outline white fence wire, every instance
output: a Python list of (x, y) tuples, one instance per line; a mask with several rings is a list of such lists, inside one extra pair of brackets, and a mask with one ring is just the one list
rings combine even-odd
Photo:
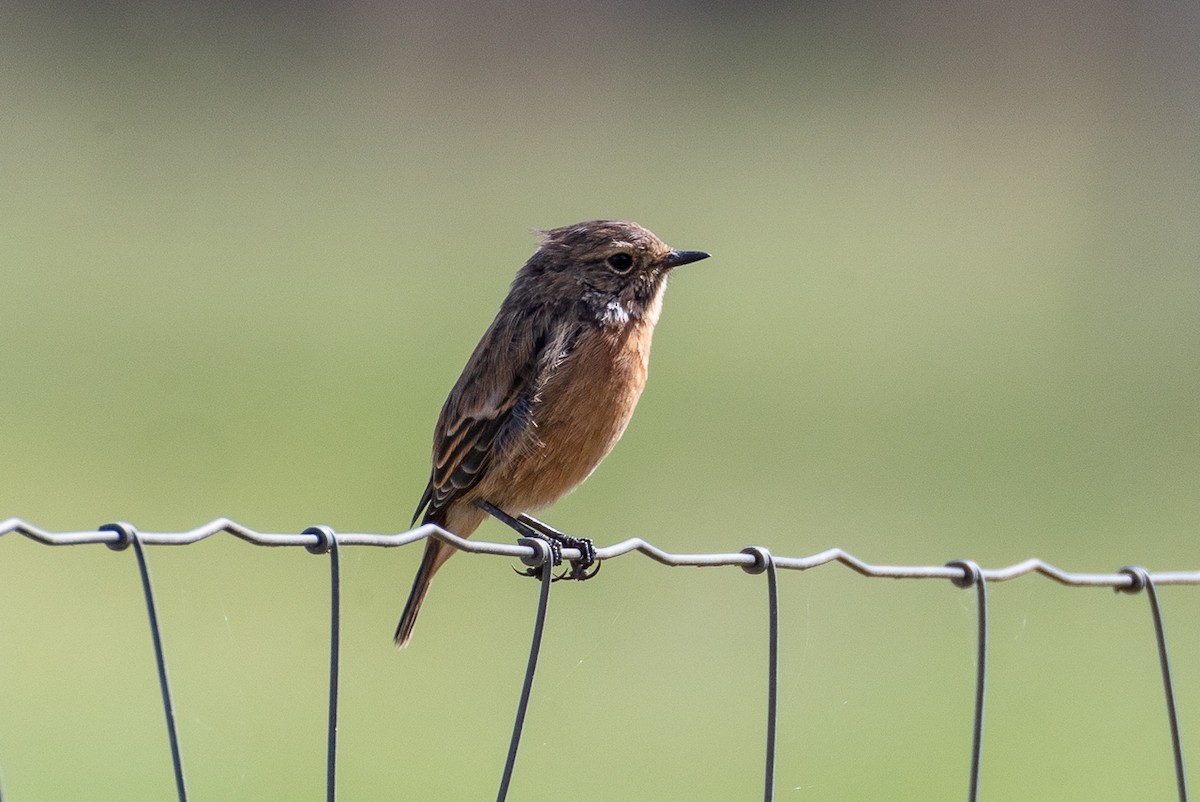
[[(766, 574), (768, 594), (768, 658), (764, 800), (774, 800), (779, 638), (777, 570), (805, 571), (837, 562), (866, 577), (948, 580), (959, 587), (977, 590), (978, 648), (972, 751), (967, 783), (967, 800), (977, 801), (983, 744), (987, 679), (988, 633), (988, 583), (1009, 581), (1036, 574), (1068, 587), (1110, 587), (1119, 592), (1147, 593), (1155, 635), (1172, 746), (1178, 799), (1189, 800), (1184, 759), (1164, 624), (1156, 588), (1163, 585), (1200, 585), (1200, 571), (1151, 571), (1130, 565), (1111, 573), (1076, 573), (1035, 558), (1004, 567), (984, 568), (969, 560), (954, 560), (943, 565), (906, 566), (875, 565), (837, 548), (802, 557), (778, 556), (757, 545), (725, 553), (671, 553), (637, 537), (595, 549), (595, 559), (602, 562), (638, 552), (667, 566), (737, 566), (752, 574)], [(326, 526), (313, 526), (300, 533), (263, 533), (223, 517), (184, 532), (141, 532), (129, 523), (106, 524), (94, 530), (51, 532), (14, 517), (0, 522), (0, 535), (17, 534), (49, 546), (104, 544), (116, 551), (134, 547), (153, 640), (178, 800), (187, 802), (187, 789), (150, 573), (144, 546), (191, 545), (223, 532), (259, 546), (300, 547), (330, 558), (330, 657), (327, 741), (326, 799), (336, 800), (337, 734), (340, 651), (340, 548), (350, 546), (401, 547), (434, 537), (466, 552), (519, 559), (540, 577), (541, 587), (527, 669), (523, 679), (508, 754), (496, 799), (502, 802), (507, 798), (539, 655), (555, 560), (574, 561), (584, 556), (577, 548), (552, 549), (544, 540), (522, 537), (514, 544), (465, 539), (431, 524), (395, 534), (339, 533)]]

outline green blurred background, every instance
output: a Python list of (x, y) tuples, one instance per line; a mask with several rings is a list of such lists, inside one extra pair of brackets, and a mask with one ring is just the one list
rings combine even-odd
[[(0, 334), (0, 513), (61, 531), (122, 519), (165, 532), (228, 516), (260, 530), (402, 531), (425, 483), (432, 427), (442, 400), (535, 240), (528, 231), (600, 216), (639, 220), (677, 247), (710, 250), (715, 258), (679, 272), (669, 291), (648, 390), (622, 443), (585, 487), (545, 515), (559, 527), (607, 543), (637, 534), (675, 551), (733, 550), (755, 543), (792, 556), (839, 545), (873, 562), (935, 564), (965, 556), (991, 567), (1037, 555), (1073, 570), (1196, 569), (1200, 504), (1200, 6), (1194, 3), (612, 3), (422, 3), (4, 4), (0, 9)], [(512, 799), (759, 799), (765, 700), (764, 582), (735, 569), (672, 570), (629, 556), (586, 585), (556, 585)], [(781, 577), (783, 628), (778, 799), (962, 799), (968, 779), (974, 649), (974, 595), (940, 582), (880, 582), (834, 567)], [(340, 791), (343, 799), (487, 799), (496, 791), (524, 665), (537, 587), (494, 558), (460, 556), (439, 576), (411, 649), (397, 653), (390, 637), (421, 549), (345, 551)], [(190, 547), (150, 550), (192, 797), (198, 800), (316, 799), (323, 791), (328, 563), (299, 549), (265, 550), (223, 537)], [(0, 543), (0, 773), (13, 800), (168, 799), (174, 790), (134, 556), (97, 547), (52, 549), (9, 536)], [(1036, 577), (991, 587), (993, 645), (982, 785), (985, 799), (1170, 799), (1174, 793), (1167, 726), (1146, 598), (1057, 586)], [(1200, 642), (1196, 588), (1162, 589), (1193, 784), (1200, 783)]]

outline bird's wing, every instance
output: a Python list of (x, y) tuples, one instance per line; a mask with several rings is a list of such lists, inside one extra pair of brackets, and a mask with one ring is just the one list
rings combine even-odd
[(436, 428), (431, 476), (414, 516), (414, 523), (425, 511), (425, 520), (439, 519), (438, 513), (477, 485), (499, 454), (530, 446), (536, 442), (533, 414), (539, 391), (549, 376), (560, 367), (569, 354), (577, 332), (573, 327), (554, 332), (515, 331), (513, 324), (502, 326), (499, 318), (485, 335), (445, 403)]

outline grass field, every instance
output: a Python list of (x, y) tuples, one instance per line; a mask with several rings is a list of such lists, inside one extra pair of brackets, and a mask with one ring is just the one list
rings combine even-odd
[[(965, 556), (991, 567), (1037, 555), (1074, 571), (1200, 568), (1200, 52), (1191, 3), (1048, 10), (1038, 3), (968, 6), (910, 2), (722, 11), (708, 4), (514, 7), (481, 13), (466, 4), (269, 6), (8, 5), (0, 11), (0, 61), (6, 111), (0, 118), (0, 513), (60, 531), (123, 520), (164, 532), (227, 516), (260, 530), (402, 531), (426, 481), (432, 426), (442, 401), (535, 239), (528, 231), (600, 216), (639, 220), (677, 247), (712, 251), (713, 259), (679, 270), (668, 293), (647, 391), (623, 442), (583, 488), (544, 515), (558, 527), (608, 543), (636, 534), (674, 551), (735, 550), (754, 543), (794, 556), (838, 545), (876, 563), (938, 564)], [(738, 569), (670, 570), (632, 556), (609, 564), (595, 583), (557, 586), (511, 799), (636, 800), (759, 799), (765, 690), (765, 589)], [(835, 567), (783, 576), (778, 799), (962, 799), (967, 782), (974, 669), (974, 596), (947, 583), (870, 581)], [(345, 551), (341, 799), (480, 799), (495, 794), (523, 670), (537, 589), (495, 558), (458, 556), (437, 579), (411, 648), (397, 653), (390, 640), (420, 549)], [(6, 796), (20, 801), (172, 798), (169, 757), (134, 557), (97, 546), (53, 549), (8, 536), (0, 545), (0, 776)], [(150, 549), (190, 789), (195, 800), (319, 799), (324, 775), (327, 563), (300, 550), (262, 550), (225, 538), (190, 547)], [(1146, 599), (1025, 579), (991, 588), (993, 640), (982, 785), (986, 799), (1171, 799), (1174, 789), (1166, 719)], [(1197, 589), (1161, 591), (1194, 782), (1200, 719)]]

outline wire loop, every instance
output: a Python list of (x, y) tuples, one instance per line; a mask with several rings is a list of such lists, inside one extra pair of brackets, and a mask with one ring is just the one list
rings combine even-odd
[(316, 555), (320, 555), (328, 553), (335, 546), (336, 537), (333, 529), (326, 525), (316, 525), (306, 529), (300, 534), (315, 536), (317, 539), (315, 543), (305, 546), (306, 550), (310, 553)]
[(950, 580), (959, 588), (969, 588), (983, 581), (983, 575), (982, 570), (978, 564), (970, 560), (958, 559), (946, 563), (946, 567), (962, 569), (963, 573), (962, 577), (954, 577)]
[(553, 551), (551, 546), (547, 541), (540, 538), (521, 537), (516, 540), (519, 545), (531, 548), (535, 552), (531, 555), (524, 555), (520, 556), (522, 563), (531, 568), (538, 568), (549, 562), (553, 562)]
[(1115, 587), (1114, 591), (1119, 593), (1122, 592), (1133, 594), (1141, 592), (1147, 588), (1151, 581), (1148, 570), (1141, 566), (1125, 566), (1118, 571), (1118, 574), (1126, 575), (1130, 578), (1130, 582), (1128, 586), (1124, 587)]
[(122, 551), (126, 549), (131, 545), (137, 537), (137, 529), (131, 523), (123, 522), (108, 523), (98, 527), (98, 531), (105, 532), (115, 532), (118, 536), (118, 540), (105, 544), (108, 548), (114, 551)]
[(765, 548), (760, 546), (749, 546), (742, 549), (740, 553), (750, 555), (754, 557), (754, 562), (749, 565), (743, 565), (741, 566), (744, 571), (752, 575), (760, 574), (767, 570), (768, 566), (773, 565), (774, 561), (773, 557), (769, 551)]

